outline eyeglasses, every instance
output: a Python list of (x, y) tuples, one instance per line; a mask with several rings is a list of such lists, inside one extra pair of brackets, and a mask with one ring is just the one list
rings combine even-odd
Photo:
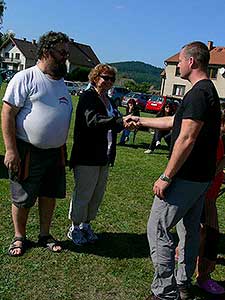
[(115, 82), (115, 77), (114, 76), (100, 75), (99, 76), (106, 81), (110, 81), (109, 80), (112, 82)]
[(52, 50), (58, 53), (62, 56), (65, 57), (69, 57), (69, 55), (70, 53), (64, 49), (59, 50), (54, 48)]

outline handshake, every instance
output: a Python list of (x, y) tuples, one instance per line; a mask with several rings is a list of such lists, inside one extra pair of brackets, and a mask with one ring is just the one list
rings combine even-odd
[(136, 116), (128, 115), (124, 117), (123, 118), (123, 124), (126, 129), (131, 130), (135, 130), (139, 128), (140, 126), (140, 117)]

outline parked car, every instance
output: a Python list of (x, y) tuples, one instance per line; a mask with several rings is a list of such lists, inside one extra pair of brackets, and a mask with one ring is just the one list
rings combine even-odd
[(156, 113), (160, 111), (163, 106), (166, 102), (166, 96), (152, 95), (148, 101), (147, 102), (145, 107), (145, 111), (153, 113)]
[(90, 83), (86, 82), (81, 84), (80, 83), (79, 88), (77, 94), (79, 96), (87, 89), (88, 89), (89, 86), (90, 88)]
[(123, 97), (124, 96), (129, 93), (129, 90), (127, 88), (123, 87), (115, 86), (116, 87), (112, 87), (108, 92), (108, 95), (113, 101), (116, 105), (117, 106), (121, 106), (121, 102)]
[(3, 79), (5, 81), (8, 83), (12, 78), (18, 71), (16, 70), (0, 69), (0, 72)]
[(136, 92), (130, 92), (122, 98), (121, 105), (125, 107), (126, 107), (128, 102), (130, 99), (134, 99), (138, 107), (142, 110), (144, 110), (148, 99), (149, 99), (151, 95), (149, 94), (142, 93)]
[(158, 113), (167, 102), (173, 102), (174, 106), (175, 111), (176, 110), (180, 103), (181, 99), (168, 96), (166, 96), (152, 95), (150, 99), (147, 102), (145, 107), (145, 111), (148, 112), (154, 113)]
[(79, 89), (78, 85), (72, 81), (65, 81), (67, 80), (64, 81), (67, 87), (70, 94), (72, 95), (76, 95)]

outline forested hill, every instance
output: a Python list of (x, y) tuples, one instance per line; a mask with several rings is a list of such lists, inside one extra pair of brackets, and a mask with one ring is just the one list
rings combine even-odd
[(161, 68), (156, 67), (146, 63), (137, 61), (129, 61), (125, 62), (121, 62), (111, 63), (109, 64), (117, 68), (119, 77), (127, 78), (135, 80), (136, 83), (148, 82), (155, 86), (155, 87), (159, 89), (161, 80), (160, 75), (163, 69)]

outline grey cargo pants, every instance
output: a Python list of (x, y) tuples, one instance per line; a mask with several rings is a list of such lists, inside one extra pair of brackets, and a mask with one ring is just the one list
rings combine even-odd
[[(151, 288), (153, 293), (161, 299), (178, 299), (178, 292), (177, 285), (187, 285), (190, 281), (195, 269), (197, 254), (198, 256), (200, 218), (205, 194), (210, 182), (196, 182), (179, 179), (174, 179), (166, 191), (164, 201), (155, 196), (148, 223), (147, 228), (148, 237), (150, 248), (150, 252), (155, 271)], [(175, 225), (179, 238), (179, 257), (177, 274), (175, 274), (175, 247), (172, 235), (170, 231)]]

